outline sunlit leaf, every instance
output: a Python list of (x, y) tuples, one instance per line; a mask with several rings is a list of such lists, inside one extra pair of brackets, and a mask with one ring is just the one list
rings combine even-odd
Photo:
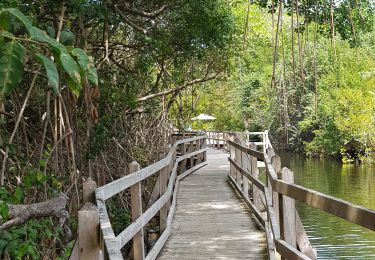
[(56, 66), (54, 62), (48, 58), (40, 54), (36, 54), (36, 58), (38, 62), (44, 66), (47, 76), (49, 82), (55, 94), (58, 94), (59, 92), (59, 87), (58, 89), (59, 81), (59, 75)]
[(30, 35), (32, 40), (47, 43), (51, 43), (55, 41), (55, 40), (49, 37), (46, 32), (36, 27), (32, 26), (28, 28), (28, 31)]

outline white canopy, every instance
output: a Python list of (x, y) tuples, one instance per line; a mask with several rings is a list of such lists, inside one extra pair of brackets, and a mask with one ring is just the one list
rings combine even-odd
[(198, 115), (198, 116), (191, 119), (191, 120), (196, 121), (200, 120), (205, 121), (215, 120), (216, 118), (212, 116), (205, 114), (202, 114)]

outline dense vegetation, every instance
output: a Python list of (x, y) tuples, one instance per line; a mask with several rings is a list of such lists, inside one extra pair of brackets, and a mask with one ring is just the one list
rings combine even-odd
[(237, 51), (237, 55), (230, 60), (231, 68), (229, 76), (219, 85), (213, 84), (207, 89), (202, 91), (203, 97), (199, 103), (199, 111), (205, 111), (218, 117), (212, 128), (230, 130), (257, 130), (270, 129), (274, 141), (279, 147), (302, 151), (312, 155), (331, 155), (342, 159), (347, 163), (355, 160), (372, 161), (375, 142), (374, 136), (375, 130), (375, 55), (374, 51), (375, 27), (375, 4), (371, 1), (344, 1), (331, 5), (331, 1), (303, 1), (296, 5), (296, 1), (285, 3), (281, 9), (276, 5), (267, 6), (265, 1), (247, 6), (242, 3), (233, 4), (233, 10), (236, 17), (237, 31), (245, 30), (242, 36), (243, 43)]
[[(75, 214), (81, 206), (81, 183), (90, 176), (100, 185), (127, 174), (127, 166), (134, 159), (144, 166), (156, 160), (168, 140), (173, 127), (169, 113), (185, 89), (191, 89), (200, 83), (215, 79), (224, 71), (233, 36), (233, 17), (225, 1), (219, 0), (204, 2), (196, 0), (157, 1), (9, 1), (0, 2), (0, 160), (1, 164), (0, 211), (0, 255), (5, 258), (20, 259), (24, 257), (39, 259), (65, 258), (69, 253), (68, 241), (75, 238), (65, 229), (68, 219), (54, 219), (32, 220), (21, 226), (4, 226), (9, 217), (9, 204), (29, 204), (46, 200), (63, 191), (69, 198), (70, 227), (75, 231)], [(122, 207), (121, 219), (114, 219), (114, 224), (126, 225), (129, 220), (127, 194), (121, 194), (122, 198), (111, 201), (109, 207), (115, 211)], [(152, 183), (145, 187), (144, 197), (148, 196)]]
[[(32, 220), (21, 226), (0, 227), (0, 256), (15, 259), (27, 258), (35, 259), (66, 258), (71, 244), (66, 224), (75, 230), (75, 216), (81, 205), (81, 183), (90, 177), (100, 185), (127, 174), (127, 164), (135, 159), (143, 166), (156, 160), (174, 129), (185, 130), (191, 123), (191, 117), (202, 112), (213, 114), (217, 119), (212, 127), (221, 130), (271, 130), (273, 140), (283, 147), (315, 154), (343, 155), (348, 159), (370, 159), (375, 145), (375, 89), (375, 7), (371, 0), (315, 1), (234, 1), (216, 0), (86, 1), (82, 0), (66, 1), (43, 0), (39, 1), (6, 0), (0, 2), (0, 202), (1, 226), (9, 219), (9, 204), (29, 204), (49, 199), (62, 192), (69, 196), (70, 221), (51, 219)], [(115, 225), (126, 225), (129, 218), (127, 193), (119, 200), (113, 200), (108, 207), (118, 212), (123, 207), (122, 218), (113, 220)], [(144, 196), (146, 201), (153, 183), (146, 185)]]

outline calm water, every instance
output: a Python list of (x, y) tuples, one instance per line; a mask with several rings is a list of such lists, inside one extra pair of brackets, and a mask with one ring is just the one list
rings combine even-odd
[[(375, 209), (375, 165), (343, 165), (339, 162), (328, 159), (314, 159), (298, 154), (283, 152), (277, 152), (281, 158), (282, 166), (287, 167), (294, 171), (295, 175), (295, 183), (348, 201), (368, 208)], [(311, 242), (318, 252), (318, 259), (375, 259), (375, 232), (366, 229), (320, 211), (301, 204), (297, 204), (298, 211)]]

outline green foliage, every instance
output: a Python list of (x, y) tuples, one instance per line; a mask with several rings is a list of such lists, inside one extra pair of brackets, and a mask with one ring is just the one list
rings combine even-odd
[(1, 44), (0, 49), (0, 97), (8, 94), (12, 92), (16, 87), (22, 78), (23, 72), (23, 68), (25, 61), (25, 49), (22, 45), (15, 41), (12, 41)]
[(67, 75), (66, 80), (67, 83), (71, 91), (77, 96), (78, 96), (82, 88), (81, 81), (80, 70), (79, 66), (74, 59), (70, 54), (66, 48), (60, 43), (59, 42), (55, 42), (51, 44), (54, 52), (54, 56), (58, 64), (63, 68)]
[(39, 63), (43, 65), (47, 74), (48, 80), (55, 94), (58, 94), (59, 92), (59, 76), (55, 63), (48, 58), (40, 54), (36, 54), (36, 59)]
[(115, 234), (118, 234), (126, 228), (131, 222), (131, 216), (129, 212), (121, 206), (118, 206), (116, 202), (115, 201), (111, 201), (106, 203), (109, 210), (109, 216), (111, 220), (112, 226)]
[(76, 58), (81, 69), (81, 74), (86, 76), (89, 81), (96, 86), (98, 86), (98, 79), (97, 72), (92, 60), (86, 53), (86, 52), (81, 49), (77, 48), (74, 48), (71, 52), (74, 57)]
[[(0, 231), (0, 255), (2, 255), (6, 252), (12, 259), (41, 259), (44, 252), (52, 246), (55, 240), (61, 245), (65, 244), (63, 229), (54, 224), (50, 219), (45, 218), (43, 219), (33, 219), (29, 221), (21, 226), (15, 226), (8, 228), (10, 229)], [(49, 181), (54, 182), (58, 181), (52, 176), (46, 176), (39, 170), (31, 167), (27, 172), (22, 184), (15, 188), (13, 192), (7, 190), (4, 186), (0, 187), (0, 222), (8, 221), (8, 204), (23, 204), (27, 191), (37, 188), (42, 188)], [(45, 163), (41, 161), (40, 163), (41, 167)], [(65, 250), (61, 252), (62, 256), (65, 254)], [(70, 250), (68, 246), (66, 250)]]
[[(202, 94), (206, 97), (200, 99), (199, 112), (208, 111), (219, 119), (215, 121), (215, 128), (233, 130), (239, 129), (258, 130), (270, 129), (274, 142), (282, 147), (302, 150), (312, 155), (328, 155), (339, 157), (345, 155), (345, 144), (353, 138), (362, 143), (369, 152), (375, 146), (375, 96), (373, 95), (375, 83), (373, 72), (375, 68), (374, 37), (374, 25), (366, 22), (362, 27), (359, 20), (363, 19), (370, 22), (373, 18), (372, 5), (369, 1), (361, 1), (361, 6), (353, 6), (353, 2), (343, 1), (335, 7), (335, 21), (341, 37), (336, 37), (334, 46), (329, 32), (322, 30), (323, 23), (318, 18), (318, 25), (314, 24), (314, 9), (308, 8), (309, 3), (302, 1), (300, 17), (302, 24), (300, 28), (301, 47), (302, 53), (300, 62), (297, 34), (294, 30), (294, 43), (291, 35), (289, 14), (283, 14), (283, 29), (279, 34), (279, 41), (276, 66), (276, 88), (271, 88), (272, 66), (272, 40), (270, 9), (262, 9), (255, 5), (250, 5), (249, 12), (248, 30), (246, 35), (243, 30), (246, 24), (247, 6), (242, 2), (236, 2), (232, 6), (238, 20), (237, 36), (242, 42), (242, 48), (236, 51), (235, 57), (231, 61), (230, 69), (226, 80), (209, 88), (216, 89)], [(350, 3), (357, 37), (354, 39), (352, 28), (348, 20), (348, 7)], [(314, 31), (318, 27), (316, 49), (314, 45)], [(315, 89), (314, 62), (317, 66), (316, 75), (317, 88)], [(371, 154), (367, 151), (365, 155), (359, 154), (362, 160)], [(294, 47), (294, 69), (292, 62), (292, 47)], [(259, 1), (265, 7), (271, 2)], [(289, 4), (284, 2), (286, 9), (291, 10)], [(299, 67), (303, 66), (303, 80)], [(321, 8), (319, 15), (325, 12)], [(240, 123), (234, 125), (233, 121)], [(360, 12), (363, 17), (359, 18)]]
[(63, 237), (63, 229), (59, 227), (55, 227), (50, 223), (49, 219), (44, 219), (40, 220), (32, 220), (25, 224), (20, 227), (12, 227), (8, 230), (0, 231), (0, 255), (2, 255), (6, 252), (13, 259), (41, 259), (43, 255), (41, 253), (50, 247), (50, 243), (55, 239), (60, 243), (64, 243), (62, 239)]
[(70, 31), (66, 30), (63, 30), (60, 35), (60, 42), (64, 45), (69, 46), (73, 46), (75, 38), (74, 34)]
[[(88, 78), (94, 85), (98, 85), (98, 79), (96, 70), (93, 63), (85, 52), (80, 49), (73, 49), (72, 53), (61, 43), (52, 38), (44, 31), (32, 25), (32, 22), (21, 12), (17, 9), (13, 8), (10, 8), (0, 11), (0, 28), (2, 37), (7, 41), (1, 46), (0, 53), (2, 54), (0, 60), (0, 72), (2, 75), (0, 83), (0, 92), (2, 95), (9, 94), (17, 85), (21, 80), (24, 67), (24, 62), (26, 55), (26, 49), (32, 47), (25, 43), (30, 43), (42, 51), (46, 46), (53, 52), (56, 62), (65, 73), (65, 81), (74, 95), (79, 96), (82, 88), (82, 82), (81, 75)], [(59, 91), (59, 77), (55, 63), (40, 53), (35, 56), (36, 61), (42, 64), (46, 72), (50, 84), (56, 95)], [(6, 30), (11, 29), (12, 17), (22, 24), (28, 32), (30, 39), (16, 37)], [(71, 45), (74, 38), (71, 32), (63, 31), (62, 38), (62, 42)], [(77, 57), (78, 64), (73, 57)]]

